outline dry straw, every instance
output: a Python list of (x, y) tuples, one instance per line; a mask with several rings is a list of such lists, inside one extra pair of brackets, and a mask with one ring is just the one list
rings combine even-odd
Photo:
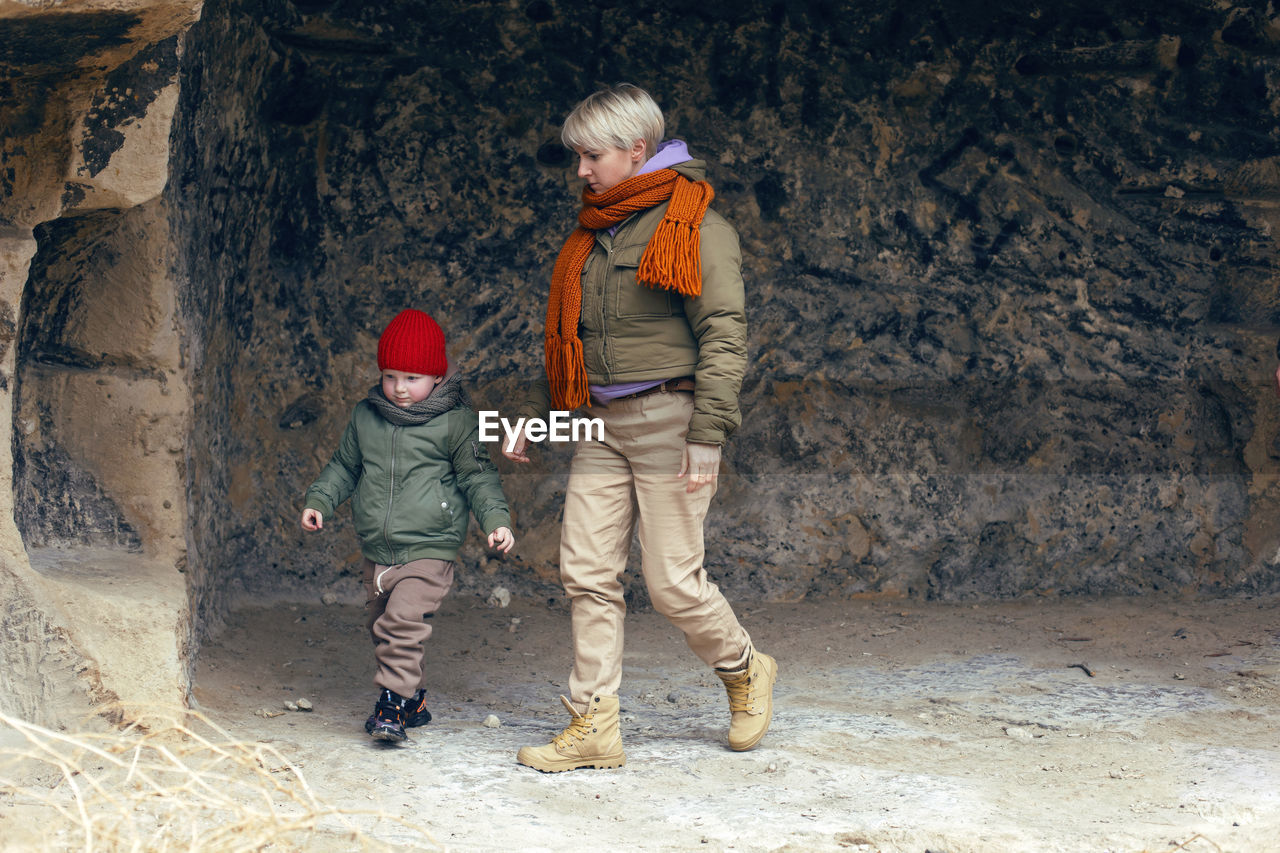
[(442, 850), (426, 830), (388, 813), (346, 809), (321, 803), (296, 765), (268, 744), (238, 742), (196, 712), (180, 711), (149, 715), (115, 731), (68, 734), (47, 729), (0, 713), (0, 741), (20, 744), (0, 751), (0, 851), (76, 851), (83, 853), (127, 851), (215, 851)]

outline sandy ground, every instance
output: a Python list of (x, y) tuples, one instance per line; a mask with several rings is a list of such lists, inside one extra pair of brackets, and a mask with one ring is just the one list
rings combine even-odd
[[(1257, 851), (1280, 850), (1280, 610), (1276, 599), (1200, 601), (1157, 599), (1038, 601), (968, 605), (857, 601), (774, 604), (738, 609), (758, 646), (780, 660), (774, 724), (760, 748), (736, 754), (723, 745), (728, 709), (722, 688), (660, 615), (630, 613), (621, 699), (626, 767), (543, 775), (514, 763), (520, 745), (544, 743), (568, 721), (558, 699), (568, 671), (568, 615), (563, 607), (519, 600), (502, 609), (469, 596), (446, 601), (429, 646), (433, 721), (400, 747), (373, 743), (362, 730), (373, 703), (372, 662), (359, 607), (300, 604), (238, 611), (200, 657), (194, 693), (198, 708), (236, 737), (269, 742), (297, 763), (321, 799), (396, 814), (425, 827), (444, 849), (463, 851), (618, 850), (779, 851)], [(392, 843), (409, 839), (394, 826), (370, 825), (373, 836)], [(270, 716), (300, 697), (316, 709)]]

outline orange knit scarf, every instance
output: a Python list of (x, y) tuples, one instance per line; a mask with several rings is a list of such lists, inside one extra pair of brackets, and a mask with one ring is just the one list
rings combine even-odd
[(668, 168), (632, 177), (600, 195), (583, 190), (579, 226), (566, 241), (554, 265), (545, 328), (545, 364), (554, 410), (570, 410), (590, 403), (581, 341), (577, 335), (582, 299), (581, 274), (594, 244), (596, 231), (618, 225), (632, 215), (671, 199), (665, 215), (646, 247), (637, 270), (637, 280), (648, 286), (671, 290), (688, 297), (701, 294), (700, 241), (699, 226), (715, 193), (706, 181), (693, 182)]

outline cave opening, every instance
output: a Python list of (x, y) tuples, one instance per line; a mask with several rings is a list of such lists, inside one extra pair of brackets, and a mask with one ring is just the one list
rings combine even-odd
[[(743, 426), (726, 449), (724, 479), (708, 529), (708, 568), (734, 600), (895, 598), (957, 600), (1055, 595), (1260, 594), (1277, 590), (1277, 419), (1264, 390), (1278, 308), (1275, 26), (1254, 9), (1209, 5), (1114, 4), (1105, 10), (934, 2), (887, 9), (856, 3), (751, 3), (680, 12), (658, 3), (621, 16), (562, 3), (365, 4), (222, 1), (95, 13), (6, 12), (3, 244), (13, 483), (10, 547), (57, 588), (31, 591), (20, 557), (3, 580), (37, 612), (46, 593), (100, 607), (75, 584), (143, 584), (164, 599), (168, 691), (182, 695), (199, 646), (240, 605), (357, 598), (355, 539), (343, 514), (324, 537), (305, 537), (296, 524), (302, 495), (373, 376), (371, 357), (380, 327), (400, 307), (427, 307), (441, 322), (478, 407), (509, 409), (541, 367), (542, 310), (547, 273), (577, 207), (573, 161), (558, 142), (559, 121), (582, 95), (601, 83), (629, 80), (652, 88), (667, 112), (669, 131), (711, 161), (717, 208), (738, 228), (750, 291), (751, 367), (742, 392)], [(470, 536), (454, 595), (482, 602), (499, 586), (529, 600), (559, 601), (557, 525), (567, 454), (549, 450), (537, 472), (503, 470), (522, 538), (516, 554), (499, 560)], [(53, 615), (32, 627), (44, 652), (5, 648), (20, 670), (62, 653)], [(628, 578), (628, 603), (645, 608), (644, 586)], [(37, 49), (49, 32), (63, 32), (60, 52)]]

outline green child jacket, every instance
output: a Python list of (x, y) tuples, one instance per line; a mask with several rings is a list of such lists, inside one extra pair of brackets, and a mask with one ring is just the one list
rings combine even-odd
[(498, 473), (478, 435), (478, 417), (472, 409), (461, 405), (418, 425), (396, 426), (385, 419), (365, 400), (356, 405), (336, 452), (306, 493), (305, 506), (320, 511), (327, 519), (348, 497), (352, 499), (353, 522), (365, 557), (380, 565), (396, 565), (425, 557), (453, 561), (464, 540), (471, 511), (486, 534), (512, 523)]

